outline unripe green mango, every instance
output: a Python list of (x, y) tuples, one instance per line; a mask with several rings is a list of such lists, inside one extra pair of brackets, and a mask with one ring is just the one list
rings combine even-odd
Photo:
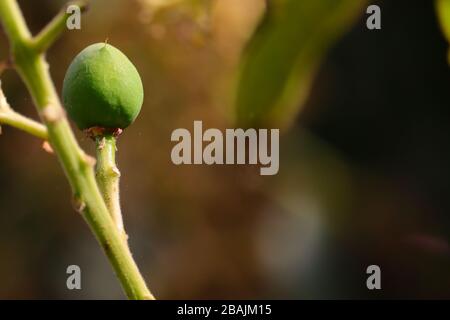
[(140, 111), (144, 97), (142, 81), (136, 68), (120, 50), (106, 43), (97, 43), (89, 46), (80, 52), (71, 63), (65, 76), (62, 93), (64, 106), (69, 115), (80, 129), (86, 129), (94, 127), (99, 127), (109, 129), (126, 128), (135, 120)]

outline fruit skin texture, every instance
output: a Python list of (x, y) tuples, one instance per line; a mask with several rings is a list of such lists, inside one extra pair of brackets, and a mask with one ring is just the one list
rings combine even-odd
[(80, 52), (71, 63), (65, 76), (62, 93), (64, 106), (70, 116), (81, 130), (96, 127), (111, 129), (123, 129), (129, 126), (136, 118), (140, 111), (144, 97), (142, 81), (136, 68), (120, 50), (106, 43), (97, 43), (89, 46)]

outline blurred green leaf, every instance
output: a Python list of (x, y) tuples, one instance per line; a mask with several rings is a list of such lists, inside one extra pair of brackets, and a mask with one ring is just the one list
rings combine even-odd
[[(436, 8), (441, 27), (442, 30), (450, 45), (450, 0), (436, 0)], [(448, 61), (450, 65), (450, 49), (448, 52)]]
[(162, 15), (165, 13), (173, 14), (175, 12), (180, 11), (184, 12), (192, 17), (192, 19), (197, 20), (204, 19), (204, 16), (208, 14), (212, 1), (213, 0), (140, 0), (140, 4), (146, 9), (148, 10), (147, 14), (149, 14), (151, 19), (155, 18), (157, 16)]
[(270, 2), (266, 15), (254, 34), (243, 55), (240, 70), (238, 85), (236, 93), (235, 109), (238, 125), (247, 126), (283, 127), (289, 124), (295, 117), (308, 95), (315, 72), (327, 51), (349, 28), (359, 15), (363, 13), (366, 0), (275, 0)]

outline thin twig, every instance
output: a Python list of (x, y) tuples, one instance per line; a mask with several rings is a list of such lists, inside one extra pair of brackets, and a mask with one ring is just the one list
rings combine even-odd
[(7, 101), (1, 88), (1, 81), (0, 83), (0, 124), (5, 124), (19, 129), (39, 138), (46, 140), (48, 139), (48, 133), (46, 127), (42, 124), (27, 117), (17, 112), (12, 109)]
[(74, 1), (70, 2), (48, 23), (46, 27), (44, 27), (40, 33), (35, 36), (32, 40), (32, 47), (38, 52), (42, 53), (46, 51), (58, 38), (67, 28), (66, 22), (70, 15), (67, 11), (67, 8), (73, 5), (78, 6), (82, 12), (86, 10), (88, 6), (87, 1)]

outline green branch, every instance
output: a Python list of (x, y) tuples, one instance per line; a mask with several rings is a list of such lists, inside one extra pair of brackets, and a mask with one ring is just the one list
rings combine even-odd
[(74, 1), (67, 4), (38, 35), (35, 36), (32, 42), (33, 48), (38, 52), (45, 52), (58, 38), (67, 28), (66, 23), (71, 14), (67, 13), (67, 9), (72, 5), (78, 6), (82, 12), (86, 10), (88, 5), (86, 1)]
[[(447, 40), (447, 41), (450, 45), (450, 0), (436, 0), (435, 5), (438, 17), (442, 31)], [(447, 56), (447, 60), (450, 65), (450, 47), (448, 50)]]
[(24, 18), (16, 1), (3, 0), (1, 2), (0, 0), (1, 12), (7, 12), (7, 15), (2, 15), (1, 18), (5, 29), (9, 37), (14, 38), (14, 42), (10, 44), (14, 45), (18, 43), (22, 43), (29, 40), (31, 36), (29, 30), (26, 25)]
[(109, 259), (129, 299), (154, 299), (147, 286), (132, 257), (127, 243), (116, 227), (111, 217), (97, 185), (93, 169), (94, 161), (79, 146), (71, 129), (49, 73), (49, 69), (43, 54), (31, 45), (33, 41), (16, 0), (0, 0), (0, 19), (10, 41), (14, 66), (25, 83), (32, 96), (41, 118), (47, 127), (49, 141), (63, 168), (71, 186), (74, 196), (76, 208), (84, 217)]
[(35, 121), (20, 114), (13, 110), (8, 103), (5, 97), (1, 88), (1, 81), (0, 84), (0, 124), (5, 124), (19, 129), (39, 138), (46, 140), (48, 139), (48, 133), (46, 127), (40, 123)]

